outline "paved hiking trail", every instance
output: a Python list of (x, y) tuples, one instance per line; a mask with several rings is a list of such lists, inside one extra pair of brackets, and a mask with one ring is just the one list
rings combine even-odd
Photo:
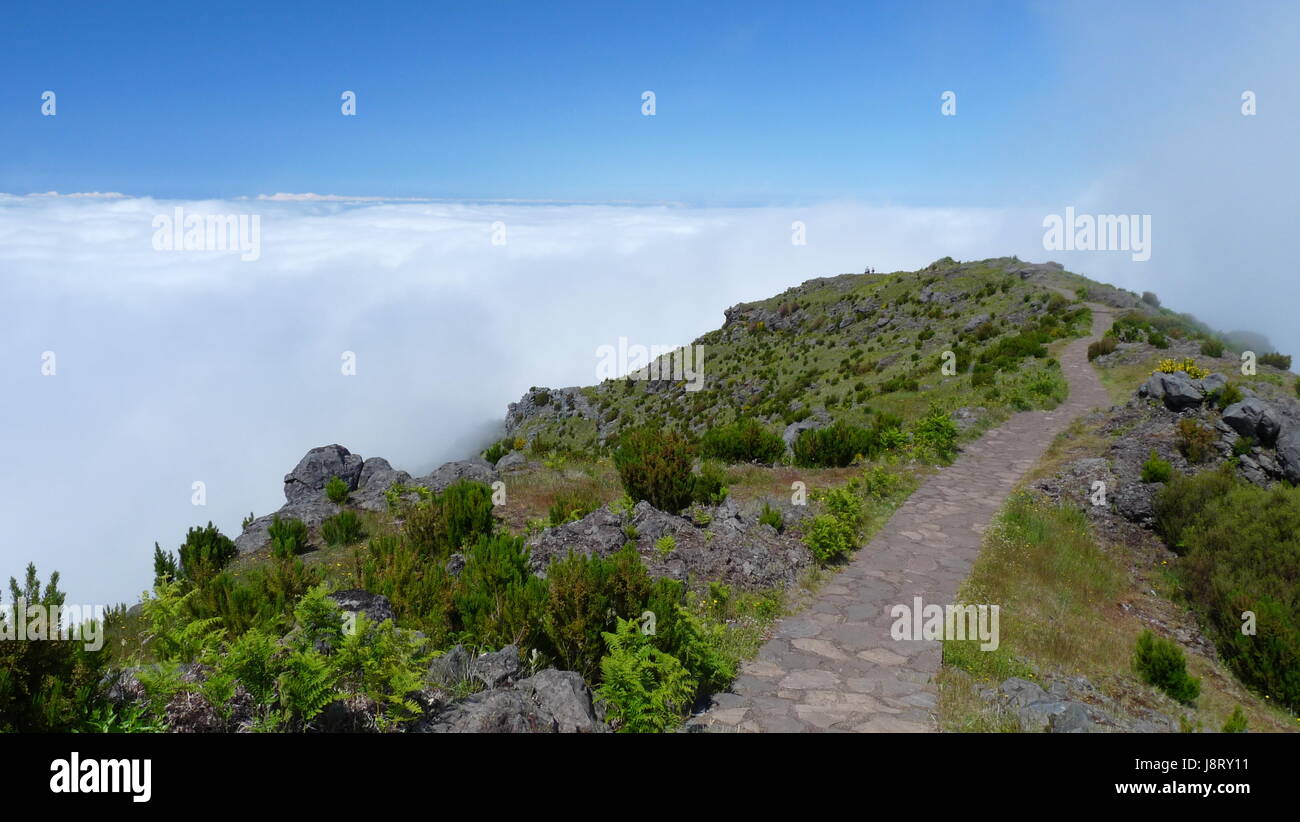
[(772, 732), (936, 732), (937, 687), (932, 680), (940, 668), (941, 642), (930, 640), (895, 641), (890, 634), (890, 609), (897, 604), (911, 606), (918, 595), (925, 604), (951, 605), (981, 547), (982, 533), (1015, 486), (1055, 438), (1074, 419), (1096, 407), (1109, 407), (1111, 401), (1086, 357), (1087, 346), (1110, 326), (1115, 308), (1089, 303), (1094, 313), (1093, 337), (1071, 342), (1058, 357), (1070, 387), (1069, 399), (1052, 411), (1020, 412), (962, 449), (959, 457), (924, 483), (843, 570), (833, 576), (806, 609), (779, 622), (755, 659), (745, 664), (730, 693), (716, 694), (712, 709), (691, 722), (711, 731)]

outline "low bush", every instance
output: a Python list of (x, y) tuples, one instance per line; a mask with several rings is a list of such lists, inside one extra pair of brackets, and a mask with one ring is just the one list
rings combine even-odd
[(334, 476), (328, 482), (325, 489), (327, 497), (330, 501), (336, 504), (343, 504), (349, 495), (350, 490), (347, 483), (338, 476)]
[(226, 566), (238, 553), (233, 541), (220, 532), (210, 521), (204, 528), (194, 527), (187, 531), (186, 539), (179, 549), (179, 570), (181, 575), (190, 580), (197, 580), (216, 573)]
[(554, 526), (581, 519), (600, 507), (601, 501), (593, 489), (583, 487), (562, 490), (557, 493), (553, 500), (549, 510), (549, 522)]
[(677, 431), (664, 431), (652, 425), (628, 430), (621, 437), (613, 455), (613, 462), (627, 494), (636, 501), (645, 500), (658, 509), (677, 514), (691, 503), (696, 491), (696, 484), (692, 471), (694, 450), (686, 439)]
[(321, 535), (327, 544), (333, 546), (354, 544), (366, 536), (360, 519), (353, 511), (345, 510), (324, 520), (321, 525)]
[(1156, 452), (1152, 450), (1148, 459), (1142, 466), (1141, 475), (1141, 481), (1145, 483), (1159, 483), (1168, 482), (1172, 475), (1172, 466), (1168, 461), (1160, 459)]
[(869, 429), (852, 425), (842, 421), (837, 421), (826, 428), (807, 430), (800, 433), (793, 446), (794, 463), (802, 467), (842, 467), (850, 465), (857, 456), (871, 457), (878, 451), (877, 439)]
[(1177, 447), (1190, 464), (1199, 464), (1208, 461), (1214, 454), (1214, 444), (1217, 440), (1217, 433), (1211, 428), (1191, 419), (1180, 419), (1177, 428)]
[(281, 519), (277, 514), (268, 528), (272, 557), (284, 559), (293, 557), (307, 550), (308, 544), (308, 528), (302, 521), (295, 518)]
[(956, 454), (958, 429), (948, 412), (934, 405), (914, 426), (912, 436), (913, 447), (922, 458), (945, 463), (951, 461)]
[(1091, 343), (1087, 350), (1087, 357), (1089, 361), (1113, 352), (1117, 349), (1118, 341), (1114, 336), (1106, 335), (1100, 339)]
[(783, 532), (784, 528), (784, 518), (781, 512), (772, 507), (769, 503), (765, 502), (759, 517), (759, 523), (769, 525), (779, 532)]
[(1286, 355), (1276, 352), (1271, 352), (1259, 355), (1258, 360), (1259, 364), (1268, 365), (1283, 370), (1290, 370), (1292, 359), (1290, 355)]
[(1223, 356), (1224, 346), (1223, 341), (1213, 338), (1209, 338), (1202, 342), (1200, 349), (1201, 355), (1216, 358)]
[(728, 463), (751, 462), (771, 464), (780, 460), (785, 450), (785, 442), (779, 434), (770, 430), (754, 419), (746, 418), (727, 425), (711, 429), (705, 433), (701, 440), (701, 453), (704, 457), (721, 460)]
[[(1300, 709), (1300, 488), (1277, 486), (1267, 490), (1239, 480), (1226, 465), (1220, 469), (1174, 480), (1155, 499), (1156, 524), (1168, 544), (1186, 557), (1178, 568), (1185, 593), (1204, 621), (1222, 659), (1246, 683), (1292, 711)], [(1248, 610), (1255, 615), (1255, 633), (1242, 634), (1242, 614)]]
[(1170, 640), (1158, 637), (1149, 630), (1144, 630), (1138, 638), (1134, 656), (1134, 667), (1144, 682), (1159, 688), (1179, 702), (1191, 703), (1200, 695), (1200, 680), (1187, 674), (1185, 657), (1180, 647)]

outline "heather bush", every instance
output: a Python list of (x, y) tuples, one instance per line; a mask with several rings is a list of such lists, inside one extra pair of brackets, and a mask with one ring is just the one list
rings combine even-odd
[(680, 433), (648, 426), (631, 429), (623, 434), (614, 452), (613, 460), (626, 493), (635, 500), (644, 500), (660, 510), (676, 513), (687, 507), (695, 496), (696, 485), (692, 470), (694, 450), (689, 443)]
[(870, 430), (838, 421), (825, 428), (806, 430), (800, 433), (793, 446), (795, 464), (804, 467), (843, 467), (849, 465), (858, 456), (869, 457), (878, 452), (877, 440)]
[(1217, 440), (1217, 433), (1211, 428), (1191, 419), (1180, 419), (1177, 428), (1177, 447), (1189, 463), (1196, 464), (1208, 461), (1214, 454), (1214, 444)]
[(1087, 357), (1089, 361), (1113, 352), (1117, 349), (1118, 341), (1114, 336), (1106, 335), (1090, 344), (1087, 350)]
[(1292, 360), (1291, 355), (1286, 355), (1276, 352), (1270, 352), (1259, 355), (1258, 359), (1258, 363), (1264, 365), (1268, 365), (1285, 371), (1290, 369)]
[(745, 418), (730, 424), (708, 430), (701, 439), (701, 453), (704, 457), (721, 460), (728, 463), (751, 462), (770, 464), (779, 461), (785, 450), (785, 444), (780, 435), (768, 429), (753, 418)]
[(1143, 465), (1141, 471), (1141, 481), (1145, 483), (1153, 483), (1168, 482), (1172, 475), (1172, 466), (1168, 461), (1160, 459), (1153, 449), (1148, 459)]
[(1144, 630), (1138, 638), (1134, 656), (1134, 667), (1144, 682), (1157, 687), (1179, 702), (1188, 703), (1194, 702), (1200, 692), (1200, 680), (1187, 674), (1184, 652), (1172, 641), (1157, 636), (1149, 630)]
[(345, 510), (324, 520), (321, 525), (321, 535), (327, 544), (332, 546), (349, 545), (360, 541), (365, 535), (362, 523), (357, 514), (349, 510)]
[(291, 558), (307, 550), (308, 530), (306, 524), (295, 518), (281, 519), (277, 514), (268, 528), (272, 556), (279, 559)]
[(349, 494), (350, 490), (346, 482), (338, 476), (334, 476), (328, 482), (325, 489), (327, 497), (330, 501), (340, 505), (344, 503)]

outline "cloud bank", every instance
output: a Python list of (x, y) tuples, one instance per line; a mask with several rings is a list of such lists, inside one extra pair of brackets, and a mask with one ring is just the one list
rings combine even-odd
[[(0, 395), (5, 399), (0, 441), (9, 470), (0, 474), (0, 495), (9, 514), (0, 546), (0, 575), (17, 574), (32, 559), (44, 575), (58, 568), (72, 599), (82, 602), (132, 601), (151, 582), (152, 543), (175, 549), (190, 526), (210, 521), (234, 535), (244, 514), (264, 514), (282, 504), (281, 478), (310, 447), (337, 442), (366, 457), (378, 455), (415, 474), (476, 451), (495, 433), (508, 404), (533, 385), (591, 384), (596, 380), (597, 349), (623, 338), (645, 345), (681, 345), (720, 325), (724, 307), (766, 297), (818, 275), (917, 268), (945, 255), (966, 259), (1011, 255), (1042, 261), (1042, 210), (889, 208), (839, 202), (810, 208), (713, 209), (584, 205), (539, 205), (332, 201), (324, 198), (174, 202), (145, 198), (1, 197), (0, 208), (0, 298), (12, 319), (0, 327)], [(241, 262), (238, 252), (154, 251), (151, 220), (180, 206), (190, 214), (259, 214), (262, 250), (256, 262)], [(1103, 254), (1062, 261), (1084, 274)], [(794, 221), (805, 224), (807, 245), (791, 244)], [(191, 504), (195, 481), (206, 484), (206, 506)], [(356, 376), (342, 374), (344, 352), (355, 353)], [(56, 374), (41, 374), (47, 351), (55, 356)]]

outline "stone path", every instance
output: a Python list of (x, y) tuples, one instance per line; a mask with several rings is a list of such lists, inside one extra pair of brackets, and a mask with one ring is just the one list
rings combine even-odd
[(932, 680), (940, 667), (941, 642), (924, 640), (896, 641), (890, 636), (891, 608), (920, 596), (925, 604), (951, 605), (980, 548), (983, 532), (1014, 487), (1053, 440), (1075, 418), (1093, 408), (1110, 406), (1109, 398), (1086, 357), (1087, 346), (1111, 325), (1114, 309), (1091, 303), (1094, 314), (1093, 338), (1071, 342), (1059, 357), (1070, 388), (1069, 400), (1052, 411), (1021, 412), (966, 447), (954, 463), (935, 474), (904, 503), (867, 546), (859, 550), (852, 562), (822, 587), (815, 602), (799, 614), (782, 620), (755, 660), (745, 664), (730, 693), (716, 694), (711, 709), (690, 723), (714, 732), (936, 732), (937, 689)]

